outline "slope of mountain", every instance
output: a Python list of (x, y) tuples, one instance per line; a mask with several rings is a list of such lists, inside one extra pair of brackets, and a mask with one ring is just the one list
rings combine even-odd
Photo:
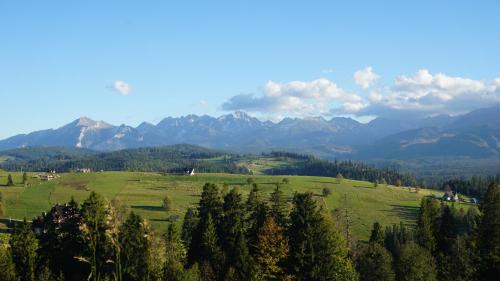
[(388, 159), (404, 159), (430, 157), (458, 157), (483, 158), (500, 157), (500, 106), (477, 110), (456, 118), (440, 127), (427, 127), (410, 130), (402, 132), (379, 139), (374, 143), (360, 148), (357, 157), (365, 159), (381, 158)]
[(0, 150), (31, 146), (59, 146), (83, 148), (100, 151), (111, 151), (132, 148), (158, 146), (185, 143), (207, 147), (242, 152), (258, 152), (274, 150), (286, 150), (294, 152), (309, 153), (328, 158), (356, 158), (361, 159), (384, 158), (402, 159), (431, 156), (463, 156), (480, 158), (489, 157), (500, 157), (500, 105), (488, 108), (480, 109), (461, 116), (454, 117), (443, 115), (421, 119), (401, 120), (378, 118), (366, 124), (360, 123), (352, 119), (338, 117), (327, 120), (321, 117), (309, 118), (286, 118), (277, 123), (261, 121), (242, 112), (237, 112), (217, 117), (190, 115), (177, 118), (167, 117), (157, 124), (143, 123), (134, 128), (126, 125), (114, 126), (102, 121), (96, 121), (83, 117), (60, 128), (39, 131), (24, 135), (19, 135), (0, 141)]

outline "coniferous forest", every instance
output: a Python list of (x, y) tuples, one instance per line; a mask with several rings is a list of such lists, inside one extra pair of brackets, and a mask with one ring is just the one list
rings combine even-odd
[(429, 197), (422, 199), (416, 228), (402, 224), (382, 227), (378, 222), (374, 222), (369, 241), (350, 241), (333, 215), (321, 207), (318, 196), (311, 193), (297, 193), (291, 198), (286, 197), (278, 184), (269, 197), (264, 195), (258, 185), (254, 184), (248, 196), (243, 197), (237, 188), (223, 192), (216, 184), (205, 184), (197, 207), (188, 209), (181, 226), (171, 222), (161, 235), (151, 229), (148, 222), (133, 212), (127, 212), (115, 201), (108, 202), (100, 195), (93, 192), (81, 205), (72, 200), (64, 205), (57, 205), (31, 222), (24, 221), (15, 226), (8, 246), (0, 249), (0, 280), (12, 281), (63, 280), (199, 280), (207, 281), (230, 280), (446, 280), (498, 280), (500, 274), (500, 186), (493, 184), (489, 186), (479, 208), (460, 209)]

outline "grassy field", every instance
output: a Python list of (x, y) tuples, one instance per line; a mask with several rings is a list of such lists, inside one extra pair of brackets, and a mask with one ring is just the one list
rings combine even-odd
[[(168, 216), (175, 215), (182, 217), (189, 206), (196, 206), (203, 184), (211, 181), (222, 186), (225, 182), (231, 187), (238, 187), (242, 193), (247, 194), (251, 188), (246, 182), (248, 176), (227, 174), (198, 174), (194, 176), (164, 176), (156, 173), (110, 172), (83, 174), (72, 173), (62, 174), (57, 179), (47, 182), (41, 182), (35, 174), (29, 174), (29, 186), (21, 185), (22, 173), (12, 173), (16, 187), (3, 186), (7, 181), (7, 173), (0, 171), (0, 190), (6, 209), (3, 218), (30, 219), (49, 209), (53, 204), (68, 202), (72, 196), (81, 203), (92, 190), (101, 194), (109, 200), (117, 198), (130, 209), (148, 219), (156, 230), (161, 231), (166, 229)], [(317, 195), (318, 200), (331, 211), (337, 208), (347, 208), (352, 224), (353, 233), (356, 238), (367, 239), (373, 221), (378, 221), (383, 225), (391, 225), (402, 220), (409, 224), (414, 224), (420, 200), (424, 196), (434, 193), (441, 194), (441, 192), (422, 189), (417, 193), (406, 188), (380, 185), (375, 189), (372, 183), (345, 179), (339, 183), (334, 178), (298, 176), (287, 176), (289, 183), (281, 186), (290, 199), (294, 192), (310, 191)], [(281, 182), (284, 176), (274, 176), (256, 175), (252, 177), (266, 193), (272, 192), (277, 182)], [(173, 199), (173, 210), (167, 213), (161, 207), (162, 199), (166, 194)], [(320, 197), (323, 187), (331, 188), (332, 194), (327, 198)]]

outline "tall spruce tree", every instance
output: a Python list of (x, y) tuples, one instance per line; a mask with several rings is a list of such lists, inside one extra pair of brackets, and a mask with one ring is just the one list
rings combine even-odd
[(480, 269), (480, 280), (498, 280), (500, 273), (500, 185), (492, 183), (490, 184), (484, 197), (483, 203), (481, 205), (481, 210), (483, 214), (479, 228), (478, 245), (479, 254), (481, 258)]
[(440, 212), (439, 203), (435, 200), (429, 197), (425, 197), (421, 199), (421, 204), (417, 224), (417, 242), (423, 247), (434, 253), (436, 245), (436, 241), (435, 237), (437, 232), (435, 228), (437, 224)]
[(170, 281), (182, 281), (184, 276), (184, 270), (185, 252), (184, 247), (180, 238), (175, 224), (170, 223), (168, 227), (167, 232), (165, 235), (166, 257), (164, 268), (164, 279)]
[(291, 224), (289, 229), (290, 253), (290, 257), (289, 262), (290, 270), (297, 280), (356, 280), (357, 277), (351, 262), (347, 256), (347, 250), (346, 245), (341, 236), (334, 228), (334, 225), (329, 215), (322, 214), (318, 209), (311, 193), (296, 193), (293, 200), (294, 206), (291, 215)]
[(213, 274), (214, 278), (223, 276), (224, 255), (222, 251), (220, 246), (216, 228), (214, 221), (212, 218), (211, 214), (208, 214), (207, 221), (199, 224), (203, 226), (202, 231), (201, 244), (200, 251), (196, 253), (200, 256), (199, 257), (201, 266), (202, 275), (210, 279)]
[(270, 214), (280, 226), (284, 227), (288, 227), (289, 221), (289, 207), (284, 193), (281, 189), (280, 185), (276, 185), (275, 190), (271, 193), (270, 200)]
[(439, 276), (441, 280), (447, 280), (451, 281), (456, 279), (453, 278), (455, 270), (457, 270), (454, 265), (454, 261), (457, 259), (456, 254), (454, 250), (456, 245), (457, 233), (457, 228), (456, 224), (455, 219), (452, 213), (452, 209), (447, 205), (442, 205), (442, 213), (440, 218), (440, 222), (439, 229), (437, 235), (437, 255), (437, 271)]
[(234, 188), (224, 197), (223, 210), (224, 214), (222, 222), (222, 239), (221, 243), (225, 253), (227, 263), (226, 268), (233, 268), (239, 278), (246, 278), (240, 280), (246, 280), (251, 274), (252, 262), (247, 245), (246, 233), (247, 225), (246, 227), (245, 214), (246, 210), (242, 200), (242, 195)]
[(258, 231), (262, 226), (267, 217), (268, 212), (268, 208), (267, 204), (264, 199), (264, 195), (257, 184), (254, 184), (252, 189), (249, 194), (246, 203), (246, 225), (248, 229), (248, 235), (247, 235), (250, 247), (250, 252), (255, 255)]
[(199, 203), (198, 210), (199, 223), (198, 223), (196, 228), (191, 237), (191, 242), (188, 248), (188, 263), (192, 265), (196, 262), (198, 262), (202, 271), (205, 269), (205, 265), (201, 263), (201, 261), (199, 253), (203, 251), (203, 236), (208, 227), (208, 218), (209, 216), (215, 232), (215, 237), (217, 241), (219, 241), (220, 231), (219, 227), (221, 223), (223, 215), (222, 208), (222, 201), (218, 187), (214, 184), (206, 183), (203, 187), (203, 189)]
[(198, 225), (199, 220), (197, 210), (194, 208), (188, 208), (184, 217), (181, 233), (181, 239), (185, 246), (188, 247), (191, 245), (192, 240), (194, 232), (195, 232)]
[(378, 244), (382, 246), (384, 245), (384, 233), (381, 226), (379, 222), (375, 222), (373, 225), (371, 232), (370, 238), (369, 240), (370, 244)]
[(145, 227), (143, 219), (138, 215), (133, 212), (131, 212), (126, 220), (120, 227), (119, 235), (118, 239), (120, 247), (120, 258), (123, 281), (146, 280), (149, 272), (148, 256), (150, 249), (150, 244), (148, 240), (149, 230)]
[(110, 265), (106, 262), (112, 258), (109, 245), (110, 242), (105, 232), (108, 230), (106, 205), (103, 197), (92, 191), (88, 198), (83, 203), (81, 208), (82, 218), (82, 223), (81, 230), (87, 245), (86, 246), (86, 255), (81, 259), (89, 261), (91, 270), (91, 279), (96, 281), (104, 279), (109, 270)]
[(11, 250), (12, 258), (14, 262), (17, 274), (20, 280), (21, 281), (35, 281), (36, 275), (37, 257), (38, 245), (38, 241), (29, 223), (28, 224), (25, 219), (21, 225), (15, 227), (9, 242)]
[(255, 278), (257, 273), (255, 269), (255, 265), (253, 260), (249, 252), (247, 244), (247, 240), (244, 232), (240, 230), (236, 237), (236, 245), (235, 252), (230, 254), (227, 260), (228, 260), (229, 268), (234, 268), (236, 275), (238, 281), (251, 281)]

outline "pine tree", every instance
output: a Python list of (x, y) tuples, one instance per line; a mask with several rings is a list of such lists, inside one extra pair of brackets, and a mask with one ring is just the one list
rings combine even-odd
[(28, 224), (25, 219), (21, 226), (15, 228), (11, 236), (10, 240), (10, 244), (12, 259), (14, 262), (17, 274), (21, 281), (35, 281), (36, 273), (37, 252), (38, 248), (38, 241), (36, 237), (29, 224)]
[(203, 251), (203, 236), (208, 227), (208, 217), (212, 218), (210, 219), (215, 232), (215, 237), (217, 240), (220, 232), (218, 227), (221, 223), (223, 214), (222, 209), (222, 202), (218, 188), (215, 184), (206, 183), (203, 187), (203, 189), (199, 203), (198, 210), (199, 223), (197, 225), (196, 230), (192, 233), (191, 242), (188, 248), (188, 263), (192, 265), (197, 261), (200, 265), (200, 270), (204, 270), (205, 265), (201, 263), (202, 261), (199, 253)]
[(206, 221), (209, 214), (215, 222), (216, 226), (220, 221), (222, 217), (222, 202), (219, 190), (217, 186), (213, 184), (208, 183), (204, 185), (199, 204), (198, 212), (201, 221)]
[(9, 186), (14, 186), (14, 184), (13, 179), (11, 174), (8, 174), (7, 183), (6, 185)]
[(241, 278), (247, 278), (251, 273), (252, 262), (250, 257), (245, 235), (246, 231), (245, 214), (245, 206), (242, 201), (242, 196), (234, 187), (224, 198), (223, 209), (224, 215), (222, 223), (222, 239), (221, 243), (224, 250), (227, 262), (226, 267), (227, 268), (233, 267), (236, 271), (237, 276)]
[(106, 263), (111, 257), (109, 242), (106, 235), (107, 225), (107, 216), (106, 205), (102, 196), (92, 191), (88, 198), (83, 202), (81, 210), (82, 214), (82, 224), (81, 229), (84, 237), (87, 243), (87, 257), (81, 257), (82, 260), (86, 260), (90, 263), (91, 269), (91, 278), (96, 281), (102, 279), (106, 274)]
[(323, 197), (327, 197), (331, 195), (332, 192), (330, 188), (326, 187), (322, 189), (322, 195)]
[(148, 257), (150, 248), (150, 245), (148, 239), (149, 232), (140, 216), (132, 212), (121, 226), (118, 239), (120, 247), (120, 258), (123, 280), (126, 281), (141, 280), (147, 276), (149, 271)]
[(268, 217), (258, 232), (257, 241), (256, 261), (259, 265), (265, 280), (281, 280), (284, 275), (283, 265), (288, 256), (289, 251), (288, 240), (285, 236), (285, 230), (275, 222), (274, 217)]
[(167, 195), (163, 198), (162, 203), (162, 208), (167, 212), (171, 211), (173, 207), (172, 206), (172, 202), (171, 198)]
[(290, 270), (298, 280), (356, 280), (356, 274), (347, 255), (346, 243), (338, 232), (334, 230), (334, 225), (330, 217), (319, 212), (315, 202), (311, 193), (297, 193), (294, 197), (294, 206), (291, 216), (291, 225), (289, 229), (290, 257), (289, 262)]
[(384, 246), (384, 233), (381, 226), (378, 222), (374, 222), (369, 241), (371, 245), (372, 244), (378, 244), (382, 246)]
[(173, 223), (170, 223), (168, 227), (167, 232), (165, 236), (166, 252), (166, 259), (164, 269), (164, 279), (171, 281), (182, 281), (184, 273), (185, 249), (180, 239), (175, 226)]
[(405, 244), (402, 248), (396, 264), (397, 280), (406, 281), (433, 281), (437, 280), (435, 262), (430, 252), (413, 242), (410, 242)]
[(223, 272), (224, 259), (224, 255), (221, 249), (218, 238), (216, 227), (211, 215), (209, 213), (206, 222), (200, 223), (200, 225), (204, 225), (204, 228), (202, 229), (201, 246), (200, 251), (197, 253), (201, 262), (202, 266), (201, 270), (203, 275), (204, 271), (208, 277), (210, 272), (215, 276), (220, 276)]
[(238, 281), (252, 281), (255, 273), (255, 265), (253, 260), (249, 252), (245, 235), (243, 231), (239, 231), (236, 237), (236, 247), (233, 252), (228, 255), (228, 259), (229, 268), (234, 268)]
[(443, 205), (439, 228), (437, 235), (437, 271), (442, 280), (455, 280), (453, 277), (454, 271), (457, 269), (452, 265), (456, 259), (454, 251), (454, 247), (456, 243), (457, 233), (457, 229), (454, 217), (453, 216), (452, 211), (448, 205)]
[(280, 185), (276, 185), (275, 190), (271, 193), (270, 200), (270, 214), (281, 227), (287, 227), (289, 223), (288, 214), (289, 216), (289, 207), (285, 195), (281, 189)]
[(378, 243), (371, 243), (362, 253), (358, 260), (358, 271), (360, 276), (360, 280), (367, 281), (390, 281), (395, 280), (395, 274), (392, 268), (392, 256), (383, 246)]
[(417, 225), (417, 240), (420, 245), (430, 251), (434, 252), (436, 245), (435, 233), (438, 232), (434, 229), (439, 217), (439, 205), (437, 201), (433, 199), (428, 197), (424, 197), (421, 202)]
[(195, 232), (198, 225), (199, 220), (198, 215), (196, 209), (192, 208), (188, 208), (184, 217), (181, 233), (181, 239), (188, 248), (191, 244), (193, 236), (194, 231)]
[(481, 280), (497, 280), (500, 275), (500, 186), (496, 184), (492, 183), (488, 188), (481, 205), (481, 210), (483, 214), (479, 228), (478, 245), (479, 254), (481, 258), (480, 271), (480, 276)]
[(246, 225), (248, 228), (248, 233), (247, 237), (251, 246), (250, 251), (253, 255), (255, 253), (256, 247), (255, 248), (256, 243), (258, 230), (261, 228), (265, 221), (269, 212), (267, 204), (264, 199), (264, 196), (256, 183), (252, 189), (248, 196), (246, 203), (246, 215), (247, 213), (246, 221)]

